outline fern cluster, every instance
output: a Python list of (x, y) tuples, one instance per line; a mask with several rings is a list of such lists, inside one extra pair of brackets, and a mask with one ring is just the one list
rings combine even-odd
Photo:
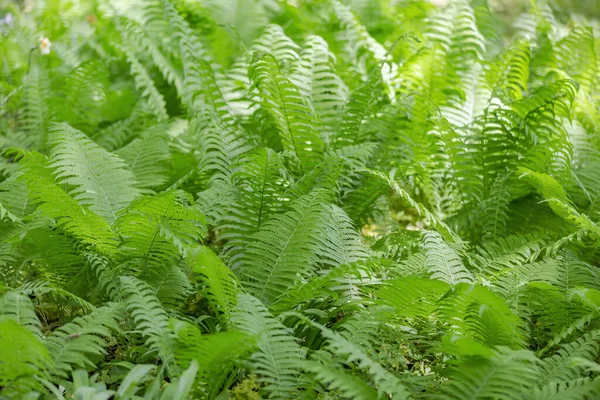
[[(442, 7), (423, 0), (135, 0), (0, 2), (1, 65), (0, 112), (0, 397), (20, 399), (481, 399), (591, 399), (600, 397), (600, 86), (598, 21), (565, 11), (558, 2), (533, 1), (520, 15), (506, 15), (484, 0), (449, 0)], [(38, 48), (40, 35), (51, 40), (52, 48)]]

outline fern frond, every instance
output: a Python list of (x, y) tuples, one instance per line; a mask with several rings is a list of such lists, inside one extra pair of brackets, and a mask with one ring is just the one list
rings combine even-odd
[(369, 400), (378, 398), (378, 392), (359, 378), (348, 373), (344, 369), (337, 366), (333, 363), (328, 364), (315, 361), (306, 361), (302, 367), (313, 375), (315, 380), (325, 386), (328, 390), (332, 390), (340, 394), (343, 398), (361, 400)]
[(451, 287), (443, 281), (409, 276), (398, 279), (385, 281), (382, 285), (374, 290), (374, 293), (381, 302), (394, 308), (394, 313), (399, 316), (406, 317), (419, 317), (426, 318), (432, 315), (438, 305), (436, 303)]
[(368, 254), (358, 232), (354, 227), (352, 222), (344, 210), (334, 205), (328, 205), (324, 217), (325, 241), (322, 246), (316, 253), (320, 258), (320, 263), (334, 267), (345, 264), (351, 264), (366, 259)]
[(527, 181), (540, 192), (547, 202), (552, 210), (560, 217), (566, 221), (588, 232), (597, 239), (600, 235), (600, 227), (585, 214), (580, 212), (575, 209), (560, 183), (556, 179), (549, 175), (543, 173), (535, 172), (525, 168), (520, 169), (522, 179)]
[(149, 189), (159, 187), (167, 182), (170, 156), (166, 138), (160, 131), (165, 128), (163, 125), (157, 125), (133, 140), (125, 146), (115, 151), (114, 154), (118, 156), (125, 162), (127, 166), (133, 173), (135, 180), (135, 186), (141, 189)]
[(205, 235), (206, 231), (204, 217), (199, 211), (188, 194), (184, 192), (172, 190), (150, 197), (142, 198), (133, 203), (127, 210), (115, 223), (117, 228), (123, 239), (121, 250), (128, 250), (125, 254), (127, 259), (140, 265), (160, 266), (177, 260), (181, 255), (185, 256), (190, 248), (194, 247), (196, 242)]
[(334, 124), (348, 97), (348, 90), (345, 84), (335, 72), (334, 64), (335, 58), (329, 50), (327, 42), (319, 36), (308, 36), (305, 41), (299, 60), (294, 66), (289, 78), (298, 88), (303, 96), (311, 103), (320, 119), (330, 126)]
[(581, 378), (566, 382), (553, 382), (541, 387), (536, 387), (529, 396), (533, 400), (578, 400), (584, 398), (589, 398), (596, 396), (600, 393), (600, 380), (597, 378)]
[(45, 339), (45, 343), (54, 362), (52, 373), (65, 378), (76, 368), (93, 369), (96, 365), (91, 361), (90, 356), (101, 356), (105, 354), (106, 340), (111, 339), (111, 331), (119, 330), (117, 321), (120, 311), (118, 307), (113, 305), (100, 308), (85, 316), (77, 318), (54, 331)]
[(222, 332), (211, 334), (201, 334), (197, 328), (189, 324), (181, 323), (182, 325), (176, 326), (175, 331), (178, 343), (175, 349), (175, 356), (178, 362), (182, 367), (186, 367), (194, 360), (198, 365), (198, 379), (200, 384), (205, 385), (208, 397), (212, 398), (217, 395), (228, 375), (237, 363), (250, 356), (256, 345), (255, 336), (235, 331)]
[(244, 255), (239, 271), (242, 282), (255, 296), (270, 302), (282, 293), (301, 276), (309, 274), (314, 270), (319, 259), (317, 253), (319, 249), (325, 251), (323, 244), (326, 239), (326, 235), (322, 221), (326, 214), (322, 193), (318, 192), (297, 199), (291, 206), (290, 210), (283, 214), (277, 214), (264, 223), (256, 233), (252, 235), (252, 240)]
[(580, 377), (585, 370), (585, 366), (577, 361), (581, 359), (586, 360), (595, 360), (599, 350), (597, 342), (594, 335), (585, 335), (574, 342), (563, 345), (559, 351), (554, 355), (541, 360), (540, 366), (541, 370), (541, 376), (538, 382), (538, 387), (543, 387), (552, 382), (566, 382), (573, 381)]
[(324, 149), (323, 139), (319, 133), (316, 116), (296, 86), (281, 74), (276, 60), (272, 55), (265, 53), (254, 53), (249, 71), (249, 75), (261, 94), (263, 107), (270, 115), (278, 129), (281, 141), (285, 149), (295, 155), (300, 162), (300, 172), (310, 170), (318, 163), (322, 156)]
[(356, 363), (358, 367), (369, 375), (373, 382), (379, 396), (389, 396), (393, 398), (408, 398), (410, 393), (397, 377), (385, 369), (376, 361), (371, 358), (362, 346), (347, 339), (339, 333), (318, 324), (312, 323), (320, 329), (323, 336), (327, 341), (327, 348), (341, 361), (347, 364)]
[[(58, 94), (61, 100), (55, 103), (55, 117), (57, 121), (64, 122), (78, 130), (90, 134), (95, 130), (102, 119), (102, 107), (106, 100), (109, 85), (108, 72), (105, 65), (98, 61), (94, 60), (84, 62), (79, 65), (65, 77)], [(53, 141), (52, 132), (48, 139), (51, 146)]]
[(250, 360), (253, 371), (260, 376), (260, 381), (266, 384), (263, 390), (266, 396), (270, 398), (290, 398), (297, 394), (301, 382), (298, 378), (300, 374), (305, 356), (305, 350), (298, 345), (295, 338), (291, 335), (290, 331), (271, 315), (263, 304), (255, 297), (241, 293), (238, 297), (237, 307), (232, 313), (232, 325), (242, 333), (256, 337), (258, 350), (252, 356)]
[(139, 332), (144, 338), (150, 352), (156, 352), (165, 364), (170, 365), (172, 354), (170, 350), (172, 343), (171, 334), (169, 328), (169, 319), (168, 315), (158, 300), (153, 289), (147, 284), (133, 277), (121, 277), (120, 281), (121, 285), (121, 290), (126, 298), (125, 303), (127, 309), (131, 314), (135, 322), (135, 330)]
[(483, 287), (461, 283), (452, 288), (438, 303), (438, 311), (440, 318), (448, 324), (449, 332), (448, 336), (450, 340), (449, 346), (451, 347), (453, 342), (459, 342), (463, 338), (472, 339), (489, 347), (496, 345), (501, 346), (522, 347), (524, 342), (524, 328), (523, 321), (512, 311), (501, 297)]
[(148, 104), (149, 108), (159, 121), (163, 121), (168, 119), (168, 114), (166, 108), (166, 103), (163, 96), (157, 89), (153, 81), (148, 72), (142, 64), (132, 52), (126, 49), (125, 52), (127, 59), (131, 66), (131, 73), (134, 79), (137, 90), (140, 91), (142, 96)]
[(84, 134), (66, 124), (60, 124), (53, 127), (49, 135), (49, 143), (52, 148), (50, 154), (51, 167), (55, 169), (57, 183), (69, 185), (73, 187), (70, 193), (77, 202), (111, 222), (115, 220), (119, 211), (126, 207), (137, 197), (138, 193), (134, 186), (134, 178), (132, 173), (126, 169), (122, 159), (108, 152), (93, 142)]
[(47, 130), (51, 121), (54, 119), (52, 107), (49, 104), (50, 92), (50, 80), (46, 70), (40, 66), (34, 66), (24, 81), (21, 89), (23, 93), (21, 97), (21, 107), (22, 113), (19, 119), (22, 129), (27, 135), (26, 140), (30, 143), (35, 144), (37, 148), (44, 147), (47, 139)]
[(335, 148), (342, 148), (348, 146), (359, 144), (367, 140), (361, 136), (361, 129), (365, 120), (370, 114), (378, 94), (378, 87), (382, 79), (380, 71), (375, 70), (369, 75), (367, 80), (360, 86), (350, 93), (349, 97), (340, 113), (340, 122), (339, 131), (335, 133), (332, 141)]
[(57, 184), (50, 168), (50, 161), (44, 156), (38, 153), (24, 153), (19, 162), (23, 172), (18, 178), (26, 183), (31, 201), (39, 205), (37, 209), (43, 216), (56, 220), (56, 224), (84, 243), (93, 246), (101, 253), (110, 253), (114, 251), (116, 245), (115, 236), (106, 220), (82, 206)]
[(199, 167), (200, 173), (208, 176), (207, 181), (211, 183), (219, 179), (230, 181), (234, 172), (235, 165), (243, 159), (245, 154), (252, 149), (244, 135), (244, 131), (230, 122), (228, 123), (216, 114), (219, 112), (212, 112), (206, 108), (200, 108), (197, 113), (199, 124), (197, 128), (197, 144), (200, 149), (199, 159), (200, 157)]
[(164, 307), (173, 310), (178, 309), (188, 295), (192, 294), (192, 285), (189, 278), (179, 265), (167, 265), (160, 267), (156, 270), (148, 271), (138, 277), (151, 285), (156, 291), (156, 296)]
[(462, 282), (467, 283), (473, 283), (474, 279), (471, 273), (463, 264), (459, 256), (449, 245), (445, 243), (439, 233), (432, 231), (427, 231), (424, 235), (423, 247), (426, 254), (426, 258), (425, 262), (428, 269), (431, 274), (431, 278), (440, 280), (450, 284), (455, 285)]
[(272, 54), (279, 64), (281, 70), (285, 71), (293, 65), (300, 59), (299, 53), (300, 47), (290, 38), (286, 35), (282, 27), (278, 25), (271, 24), (266, 27), (261, 35), (252, 43), (251, 50), (253, 52), (265, 53)]
[(488, 360), (475, 359), (462, 362), (460, 366), (452, 369), (450, 375), (450, 379), (442, 388), (445, 397), (438, 397), (449, 399), (481, 398), (522, 399), (526, 389), (537, 383), (538, 371), (536, 367), (537, 359), (529, 350), (512, 350), (501, 347), (495, 351), (493, 356)]
[(520, 41), (511, 46), (503, 53), (499, 57), (498, 61), (489, 63), (485, 73), (485, 78), (489, 86), (505, 96), (500, 97), (502, 100), (515, 101), (521, 99), (524, 92), (528, 89), (529, 73), (529, 67), (531, 55), (529, 42), (524, 41)]
[[(361, 23), (350, 7), (340, 1), (332, 0), (333, 12), (342, 29), (339, 34), (340, 40), (343, 44), (343, 48), (352, 64), (365, 79), (371, 71), (370, 67), (379, 64), (380, 60), (389, 62), (379, 66), (382, 76), (383, 81), (389, 84), (394, 78), (397, 73), (398, 68), (396, 64), (386, 59), (387, 51), (385, 47), (372, 37), (368, 30)], [(394, 93), (390, 93), (391, 98)]]
[(3, 320), (8, 319), (13, 320), (23, 327), (27, 329), (37, 337), (42, 338), (42, 325), (35, 312), (32, 302), (27, 296), (15, 291), (9, 291), (0, 298), (0, 319)]
[(52, 365), (52, 359), (48, 351), (40, 339), (33, 334), (30, 330), (18, 324), (15, 320), (8, 318), (2, 318), (0, 321), (0, 386), (2, 386), (2, 392), (10, 396), (12, 391), (14, 396), (21, 392), (23, 395), (23, 389), (28, 389), (26, 392), (36, 389), (41, 389), (41, 385), (34, 377), (39, 376), (44, 377)]
[(468, 1), (460, 0), (454, 2), (448, 7), (434, 15), (429, 21), (429, 26), (425, 33), (425, 37), (433, 43), (439, 43), (447, 53), (452, 64), (452, 68), (462, 72), (466, 72), (470, 69), (473, 62), (482, 59), (485, 51), (485, 42), (477, 27), (476, 22), (475, 15), (471, 6)]
[[(148, 36), (140, 23), (125, 17), (120, 17), (119, 22), (117, 25), (122, 36), (123, 42), (127, 44), (129, 48), (142, 50), (151, 57), (154, 64), (160, 71), (166, 80), (176, 88), (178, 93), (183, 93), (183, 79), (181, 71), (178, 70), (169, 56), (168, 51), (165, 55), (165, 49), (160, 42), (165, 38), (165, 32), (157, 32), (156, 36), (152, 35)], [(162, 15), (161, 17), (154, 19), (160, 21), (163, 26), (157, 30), (161, 31), (168, 30)], [(159, 14), (161, 16), (162, 10)]]
[(372, 170), (367, 170), (368, 173), (388, 184), (401, 199), (416, 210), (419, 215), (424, 218), (437, 229), (444, 238), (444, 239), (451, 240), (456, 237), (455, 235), (446, 224), (437, 217), (422, 204), (414, 200), (407, 191), (400, 187), (399, 183), (394, 178), (394, 171), (391, 172), (389, 176), (381, 172)]
[(370, 271), (369, 267), (360, 262), (350, 264), (343, 264), (325, 271), (321, 274), (313, 277), (309, 280), (298, 282), (279, 296), (274, 303), (270, 305), (270, 309), (277, 313), (292, 309), (305, 303), (309, 303), (325, 300), (330, 297), (336, 299), (342, 296), (348, 280), (351, 282), (360, 281), (365, 277), (369, 277)]
[(214, 310), (224, 314), (226, 324), (229, 319), (232, 311), (235, 307), (237, 302), (237, 296), (241, 289), (239, 282), (235, 275), (211, 249), (202, 245), (189, 254), (187, 262), (191, 267), (194, 274), (197, 274), (202, 282), (203, 290)]

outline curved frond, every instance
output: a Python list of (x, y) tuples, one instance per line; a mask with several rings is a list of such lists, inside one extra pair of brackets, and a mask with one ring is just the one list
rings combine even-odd
[(118, 212), (127, 206), (137, 197), (138, 193), (134, 186), (134, 178), (132, 173), (125, 168), (125, 164), (120, 158), (98, 146), (84, 134), (66, 124), (60, 124), (53, 127), (49, 136), (49, 143), (52, 148), (50, 154), (50, 166), (55, 169), (57, 182), (61, 184), (69, 185), (73, 187), (70, 193), (77, 202), (111, 222), (115, 220)]

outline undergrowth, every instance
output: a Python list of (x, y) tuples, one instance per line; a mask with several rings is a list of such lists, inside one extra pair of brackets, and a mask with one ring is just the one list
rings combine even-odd
[(201, 0), (51, 0), (1, 3), (0, 160), (0, 397), (18, 399), (535, 399), (592, 399), (600, 397), (599, 341), (600, 337), (600, 90), (598, 22), (535, 0), (508, 25), (485, 0), (451, 0), (443, 8), (420, 0)]

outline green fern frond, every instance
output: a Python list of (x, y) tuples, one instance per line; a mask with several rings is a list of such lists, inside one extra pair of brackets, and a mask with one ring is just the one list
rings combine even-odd
[(305, 357), (305, 350), (300, 347), (288, 329), (271, 315), (266, 308), (257, 298), (241, 293), (238, 297), (237, 307), (232, 313), (232, 325), (242, 333), (256, 337), (258, 350), (252, 356), (250, 360), (252, 371), (260, 375), (259, 380), (266, 385), (263, 389), (265, 395), (269, 398), (283, 399), (293, 397), (298, 394), (301, 382), (298, 378), (301, 373), (302, 363)]
[(561, 69), (567, 72), (572, 79), (578, 83), (585, 93), (590, 94), (597, 90), (598, 80), (598, 60), (596, 39), (591, 28), (578, 25), (565, 37), (555, 44), (556, 54), (556, 58)]
[(524, 92), (528, 90), (529, 72), (529, 67), (531, 55), (530, 44), (525, 41), (520, 41), (510, 47), (500, 55), (498, 61), (489, 63), (485, 73), (486, 80), (489, 86), (507, 97), (500, 97), (511, 101), (515, 101), (521, 99)]
[(461, 283), (473, 283), (474, 279), (471, 273), (464, 265), (458, 254), (445, 242), (439, 233), (432, 231), (426, 231), (424, 235), (423, 248), (426, 254), (426, 266), (431, 274), (431, 278), (443, 281), (449, 284), (454, 285)]
[(442, 11), (433, 16), (429, 22), (429, 26), (425, 34), (426, 38), (431, 42), (441, 44), (455, 68), (460, 71), (467, 71), (472, 63), (474, 61), (483, 59), (483, 55), (485, 51), (485, 42), (477, 27), (474, 11), (468, 1), (459, 0), (453, 3)]
[(243, 284), (256, 296), (269, 302), (273, 301), (301, 276), (312, 273), (316, 267), (319, 260), (317, 254), (318, 250), (326, 251), (324, 244), (327, 237), (322, 222), (326, 214), (326, 205), (323, 200), (323, 193), (318, 192), (300, 198), (294, 201), (290, 210), (283, 214), (278, 214), (266, 221), (256, 233), (252, 235), (252, 240), (245, 253), (238, 273)]
[(374, 70), (363, 84), (350, 93), (350, 95), (342, 110), (339, 117), (340, 125), (338, 131), (332, 139), (333, 144), (337, 149), (353, 145), (359, 144), (368, 140), (361, 136), (361, 129), (366, 118), (370, 115), (373, 105), (377, 98), (379, 86), (382, 78), (380, 71)]
[(452, 288), (438, 302), (438, 313), (441, 320), (448, 324), (448, 347), (450, 351), (455, 341), (459, 344), (462, 338), (472, 339), (489, 347), (494, 346), (501, 346), (522, 347), (525, 342), (524, 327), (523, 321), (508, 307), (503, 298), (481, 286), (460, 283)]
[(202, 245), (189, 254), (187, 262), (191, 267), (194, 274), (198, 276), (204, 289), (203, 290), (214, 310), (224, 314), (226, 324), (229, 319), (232, 311), (235, 307), (237, 302), (237, 296), (241, 289), (239, 281), (233, 273), (211, 249)]
[(196, 134), (198, 145), (200, 149), (199, 160), (200, 158), (199, 167), (200, 173), (209, 177), (207, 180), (211, 183), (219, 179), (230, 181), (234, 172), (235, 165), (243, 159), (245, 154), (252, 149), (247, 140), (243, 130), (233, 124), (233, 122), (228, 123), (216, 114), (219, 112), (211, 112), (209, 108), (198, 109), (197, 116), (199, 123)]
[[(368, 79), (367, 77), (371, 72), (371, 68), (386, 60), (386, 64), (379, 65), (383, 81), (387, 84), (388, 90), (392, 90), (390, 83), (395, 78), (398, 69), (397, 65), (387, 58), (388, 52), (384, 46), (375, 39), (372, 36), (349, 6), (339, 1), (332, 1), (333, 14), (340, 25), (339, 39), (343, 45), (343, 49), (353, 68), (362, 75), (363, 79)], [(389, 97), (393, 97), (393, 92), (391, 92)]]
[(228, 263), (233, 269), (237, 269), (241, 262), (240, 258), (245, 252), (253, 234), (257, 232), (269, 219), (274, 214), (284, 209), (284, 205), (277, 200), (283, 195), (285, 170), (280, 155), (269, 149), (259, 149), (246, 155), (236, 163), (235, 171), (231, 179), (237, 188), (233, 203), (227, 209), (227, 214), (224, 218), (221, 235), (227, 242), (224, 247), (224, 256)]
[(198, 379), (200, 384), (205, 385), (208, 398), (213, 398), (219, 393), (229, 373), (235, 368), (236, 364), (249, 357), (256, 346), (255, 338), (251, 335), (235, 331), (222, 332), (211, 334), (200, 334), (197, 328), (191, 325), (184, 324), (175, 328), (178, 343), (175, 350), (175, 356), (178, 362), (182, 367), (186, 367), (194, 360), (198, 365)]
[[(109, 83), (108, 76), (108, 72), (105, 65), (98, 61), (88, 61), (80, 64), (65, 77), (58, 94), (60, 101), (55, 103), (55, 117), (57, 121), (64, 122), (77, 129), (89, 134), (95, 130), (102, 119), (102, 108), (107, 96)], [(48, 139), (51, 146), (53, 139), (51, 134)]]
[(308, 171), (318, 163), (322, 156), (324, 149), (323, 139), (318, 130), (318, 123), (314, 112), (295, 85), (282, 75), (275, 59), (272, 55), (265, 53), (254, 53), (249, 71), (249, 75), (261, 94), (262, 100), (262, 106), (270, 115), (279, 132), (280, 138), (285, 150), (289, 151), (297, 157), (300, 163), (300, 171)]
[(53, 331), (44, 341), (53, 360), (52, 373), (65, 378), (76, 368), (83, 368), (89, 371), (95, 367), (95, 363), (91, 361), (90, 357), (103, 356), (106, 352), (107, 340), (111, 338), (111, 332), (119, 329), (117, 321), (120, 311), (118, 307), (109, 305), (98, 309), (85, 316), (77, 318)]
[(343, 264), (325, 271), (307, 281), (300, 281), (288, 289), (278, 297), (274, 303), (270, 305), (270, 309), (277, 313), (283, 312), (294, 308), (304, 304), (326, 300), (329, 298), (337, 299), (343, 295), (345, 280), (358, 281), (369, 276), (370, 272), (369, 266), (359, 262), (351, 264)]
[(521, 168), (520, 171), (522, 173), (521, 178), (529, 182), (537, 191), (541, 193), (553, 211), (560, 217), (566, 221), (586, 231), (596, 239), (600, 236), (600, 227), (585, 214), (581, 213), (575, 209), (560, 183), (553, 177), (543, 173), (535, 172), (525, 168)]
[(47, 132), (50, 122), (54, 120), (53, 111), (48, 102), (51, 94), (50, 87), (50, 80), (47, 72), (42, 66), (34, 66), (24, 81), (21, 89), (23, 93), (21, 97), (21, 114), (19, 121), (21, 125), (21, 129), (27, 134), (26, 141), (41, 147), (45, 146), (47, 136)]
[(592, 334), (580, 338), (574, 342), (563, 345), (555, 355), (541, 360), (540, 367), (542, 372), (538, 385), (540, 388), (552, 382), (568, 382), (573, 381), (580, 377), (585, 372), (585, 366), (577, 361), (581, 359), (586, 360), (594, 360), (598, 353), (598, 345), (596, 341), (596, 336)]
[(414, 200), (407, 191), (401, 188), (399, 184), (394, 177), (394, 171), (391, 172), (389, 176), (381, 172), (372, 170), (367, 170), (368, 173), (388, 184), (400, 198), (417, 211), (418, 215), (427, 220), (427, 222), (434, 226), (443, 237), (447, 240), (451, 240), (455, 238), (455, 235), (446, 224), (437, 217), (422, 204)]
[(281, 70), (285, 71), (293, 64), (300, 59), (299, 53), (301, 48), (291, 39), (287, 36), (281, 26), (272, 24), (266, 27), (260, 37), (257, 38), (253, 43), (250, 51), (255, 52), (272, 54), (279, 64)]
[(313, 106), (317, 114), (322, 121), (330, 126), (334, 124), (348, 97), (348, 88), (335, 72), (335, 58), (329, 50), (327, 42), (319, 36), (308, 36), (305, 41), (299, 60), (294, 66), (289, 78), (298, 88), (302, 94)]
[(132, 52), (126, 49), (125, 53), (131, 66), (131, 73), (134, 79), (137, 90), (140, 91), (142, 96), (148, 104), (149, 108), (159, 121), (163, 121), (168, 119), (168, 114), (166, 108), (166, 103), (163, 96), (157, 89), (153, 81), (148, 72), (142, 64)]
[(512, 350), (501, 347), (495, 351), (493, 356), (488, 360), (473, 359), (462, 362), (459, 367), (452, 368), (448, 382), (441, 387), (444, 395), (438, 398), (453, 399), (463, 399), (467, 398), (478, 399), (492, 398), (503, 399), (522, 399), (525, 391), (537, 383), (538, 371), (536, 367), (537, 359), (529, 350)]
[(592, 398), (600, 393), (600, 380), (591, 378), (580, 378), (572, 381), (558, 383), (554, 382), (547, 384), (542, 387), (536, 387), (532, 393), (528, 396), (533, 400), (577, 400), (587, 398)]
[(188, 252), (206, 233), (204, 217), (199, 211), (188, 194), (181, 191), (172, 190), (150, 197), (141, 198), (127, 208), (127, 212), (122, 214), (115, 223), (118, 231), (123, 239), (120, 249), (125, 252), (127, 259), (140, 265), (160, 266), (175, 261)]
[[(48, 303), (62, 305), (76, 309), (80, 309), (85, 312), (89, 313), (97, 309), (94, 305), (85, 299), (71, 292), (60, 287), (56, 284), (46, 281), (39, 280), (27, 282), (20, 286), (19, 289), (22, 293), (40, 299), (42, 304)], [(72, 290), (76, 291), (77, 287)]]
[(180, 265), (169, 265), (161, 267), (156, 270), (148, 271), (138, 277), (150, 284), (156, 291), (156, 296), (164, 307), (173, 310), (178, 309), (187, 296), (193, 293), (191, 281), (182, 269)]
[(13, 320), (23, 327), (27, 329), (37, 337), (42, 338), (42, 326), (40, 321), (35, 313), (34, 307), (31, 301), (27, 296), (15, 291), (9, 291), (0, 298), (0, 319), (4, 320), (8, 319)]
[(160, 71), (165, 79), (176, 88), (178, 93), (183, 93), (183, 79), (181, 71), (178, 70), (170, 58), (168, 53), (165, 54), (165, 47), (160, 43), (164, 38), (165, 30), (169, 31), (163, 18), (158, 18), (163, 26), (157, 30), (164, 32), (156, 32), (156, 36), (152, 35), (147, 35), (140, 23), (125, 17), (120, 17), (119, 22), (117, 25), (124, 41), (129, 48), (142, 50), (151, 57), (154, 64)]
[(379, 398), (377, 391), (364, 382), (359, 378), (348, 373), (343, 369), (333, 363), (328, 364), (315, 361), (308, 361), (304, 363), (303, 368), (314, 376), (315, 380), (323, 385), (329, 390), (340, 394), (343, 398), (361, 400), (369, 400)]
[(317, 249), (316, 253), (320, 258), (320, 263), (333, 267), (345, 264), (351, 264), (360, 261), (366, 260), (368, 254), (357, 230), (355, 229), (351, 220), (344, 210), (337, 206), (330, 204), (327, 208), (323, 217), (324, 221), (325, 237), (326, 239), (321, 248)]
[(127, 166), (133, 173), (135, 180), (135, 186), (141, 189), (150, 189), (159, 187), (167, 182), (170, 154), (167, 144), (167, 139), (160, 131), (165, 128), (163, 125), (157, 125), (133, 140), (125, 146), (115, 151), (114, 154), (118, 156), (125, 162)]
[(52, 128), (49, 135), (49, 143), (52, 148), (50, 154), (50, 166), (55, 169), (57, 182), (66, 185), (73, 187), (70, 193), (77, 202), (111, 222), (115, 220), (119, 211), (126, 207), (139, 195), (134, 186), (134, 178), (132, 173), (126, 169), (122, 159), (108, 152), (93, 142), (84, 134), (66, 124), (59, 124)]
[(394, 313), (399, 316), (406, 317), (418, 317), (427, 318), (431, 316), (436, 309), (437, 305), (436, 302), (450, 289), (449, 285), (442, 281), (417, 277), (408, 276), (398, 279), (385, 281), (381, 287), (375, 288), (374, 293), (381, 302), (394, 308)]
[(39, 153), (25, 153), (18, 163), (23, 172), (18, 179), (26, 183), (30, 198), (33, 203), (38, 204), (37, 211), (47, 218), (54, 219), (56, 224), (84, 243), (95, 247), (99, 252), (108, 254), (114, 251), (116, 245), (115, 236), (106, 220), (82, 206), (61, 187), (56, 182), (50, 168), (50, 160)]
[(339, 333), (318, 324), (312, 323), (320, 329), (322, 335), (327, 341), (327, 347), (338, 359), (346, 364), (351, 364), (355, 363), (359, 368), (369, 375), (373, 382), (379, 397), (388, 396), (394, 398), (410, 398), (410, 393), (397, 377), (385, 369), (376, 361), (371, 358), (362, 346), (347, 339)]
[(33, 389), (41, 390), (42, 386), (35, 377), (45, 377), (52, 364), (52, 358), (40, 338), (36, 337), (31, 331), (20, 325), (14, 320), (10, 318), (1, 318), (0, 323), (0, 386), (2, 386), (2, 393), (12, 397), (29, 392)]
[(133, 277), (121, 277), (120, 281), (121, 285), (121, 290), (125, 297), (125, 305), (133, 317), (135, 324), (134, 328), (144, 337), (149, 351), (157, 354), (165, 364), (169, 365), (172, 360), (171, 345), (172, 347), (172, 337), (169, 327), (169, 319), (168, 315), (158, 300), (154, 290), (147, 284)]

